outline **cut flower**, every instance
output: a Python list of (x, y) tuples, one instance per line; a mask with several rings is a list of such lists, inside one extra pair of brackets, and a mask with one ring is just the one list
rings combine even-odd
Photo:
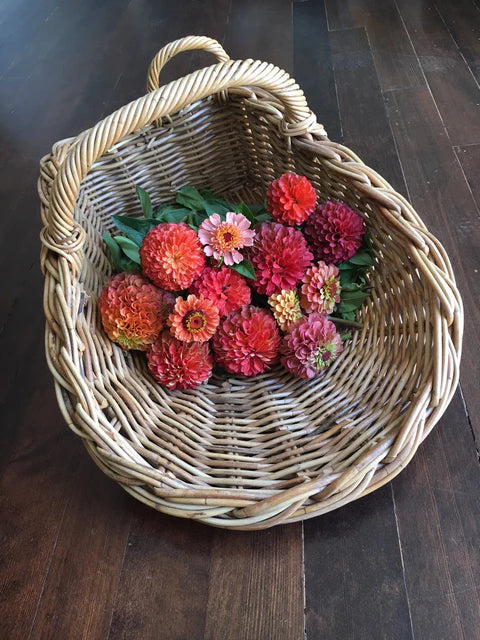
[(301, 287), (301, 307), (308, 313), (316, 312), (327, 315), (331, 313), (340, 301), (340, 295), (341, 287), (339, 277), (339, 269), (333, 265), (328, 265), (321, 261), (317, 265), (313, 265), (307, 269), (303, 279), (303, 283)]
[(278, 179), (271, 182), (267, 190), (267, 208), (275, 220), (287, 225), (293, 226), (302, 224), (314, 210), (316, 203), (316, 191), (306, 177), (291, 173), (285, 173)]
[(211, 301), (201, 296), (197, 296), (190, 294), (185, 301), (181, 296), (177, 298), (174, 308), (168, 319), (168, 323), (172, 334), (179, 340), (187, 342), (203, 342), (209, 340), (215, 332), (219, 322), (219, 314), (217, 309)]
[(204, 250), (206, 255), (217, 260), (223, 258), (225, 265), (230, 265), (237, 264), (243, 261), (243, 256), (239, 250), (252, 245), (255, 234), (254, 230), (250, 229), (250, 221), (242, 214), (237, 214), (233, 212), (226, 212), (226, 222), (221, 220), (219, 214), (215, 213), (201, 223), (198, 233), (199, 240), (204, 246)]

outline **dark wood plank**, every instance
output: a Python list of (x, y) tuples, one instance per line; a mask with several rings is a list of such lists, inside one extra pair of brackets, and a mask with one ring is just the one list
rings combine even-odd
[(289, 525), (264, 531), (249, 533), (239, 532), (217, 531), (214, 536), (211, 557), (210, 583), (206, 617), (205, 640), (265, 638), (279, 640), (304, 640), (304, 598), (301, 567), (303, 562), (302, 547), (298, 542), (299, 526)]
[(113, 605), (119, 581), (123, 557), (128, 538), (131, 515), (131, 499), (96, 467), (76, 441), (76, 453), (80, 460), (79, 469), (74, 479), (74, 486), (64, 515), (46, 576), (31, 635), (31, 639), (84, 638), (106, 638), (110, 627)]
[(342, 142), (342, 133), (337, 98), (325, 9), (323, 3), (309, 1), (294, 4), (293, 11), (294, 33), (294, 77), (305, 93), (310, 108), (317, 116), (318, 121), (324, 125), (330, 140)]
[(231, 9), (225, 41), (225, 49), (232, 59), (254, 58), (273, 63), (290, 73), (293, 73), (293, 37), (292, 0), (263, 0), (259, 2), (255, 0), (232, 0)]
[(435, 0), (435, 5), (442, 19), (455, 42), (477, 80), (480, 81), (480, 7), (472, 0), (457, 0), (453, 3), (448, 0)]
[(330, 32), (330, 39), (340, 113), (343, 130), (344, 143), (352, 148), (366, 164), (376, 170), (391, 183), (394, 188), (405, 195), (406, 191), (402, 170), (394, 148), (394, 142), (367, 37), (363, 27), (341, 31)]
[(478, 439), (480, 435), (480, 398), (478, 392), (480, 385), (480, 374), (476, 349), (467, 346), (479, 344), (480, 337), (480, 301), (478, 279), (474, 275), (480, 268), (480, 228), (477, 208), (429, 91), (421, 88), (390, 92), (386, 96), (386, 102), (397, 146), (402, 163), (412, 203), (430, 229), (443, 243), (451, 260), (465, 307), (465, 328), (464, 339), (467, 347), (463, 353), (461, 372), (461, 382), (473, 428)]
[(325, 0), (328, 11), (329, 25), (331, 30), (359, 27), (365, 27), (372, 52), (381, 88), (383, 91), (404, 87), (424, 85), (425, 80), (416, 55), (394, 0), (383, 0), (379, 3), (375, 0), (346, 0), (342, 3), (335, 0)]
[(480, 185), (479, 181), (480, 171), (480, 145), (470, 145), (456, 148), (455, 149), (456, 154), (461, 165), (467, 181), (477, 205), (478, 210), (480, 211)]
[(386, 486), (370, 495), (339, 510), (305, 522), (305, 568), (307, 616), (306, 621), (307, 638), (329, 640), (360, 638), (398, 640), (413, 638), (402, 568), (395, 516), (390, 486)]
[(480, 537), (480, 470), (461, 396), (458, 391), (440, 423), (420, 448), (406, 472), (392, 481), (415, 640), (428, 640), (440, 638), (461, 638), (476, 640), (480, 639), (480, 555), (477, 550)]
[(453, 144), (458, 145), (480, 142), (480, 90), (477, 83), (440, 16), (432, 0), (418, 0), (414, 2), (407, 0), (396, 0), (398, 6), (441, 116)]
[(210, 559), (213, 530), (194, 522), (164, 516), (140, 504), (134, 504), (132, 499), (131, 510), (133, 516), (126, 554), (113, 611), (111, 626), (108, 637), (114, 640), (126, 639), (131, 640), (199, 640), (204, 637), (204, 633), (210, 574)]

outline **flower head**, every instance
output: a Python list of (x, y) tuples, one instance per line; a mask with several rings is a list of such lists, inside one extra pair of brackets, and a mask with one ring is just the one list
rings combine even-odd
[(127, 350), (133, 349), (146, 350), (157, 338), (163, 327), (165, 318), (164, 309), (164, 300), (165, 292), (158, 289), (144, 278), (137, 274), (120, 273), (110, 278), (105, 285), (101, 293), (98, 301), (103, 327), (109, 338)]
[(276, 221), (292, 226), (302, 224), (314, 210), (316, 203), (316, 191), (306, 177), (290, 173), (285, 173), (278, 179), (271, 182), (267, 190), (267, 196), (268, 210)]
[(360, 248), (365, 229), (363, 219), (345, 203), (327, 202), (317, 207), (306, 223), (304, 233), (313, 252), (316, 260), (323, 260), (327, 263), (338, 264), (351, 258)]
[(200, 274), (205, 264), (205, 257), (196, 233), (184, 223), (163, 223), (150, 230), (144, 238), (139, 253), (144, 274), (158, 286), (169, 291), (177, 291), (188, 288)]
[(248, 376), (254, 376), (269, 369), (278, 358), (280, 341), (281, 340), (278, 328), (273, 317), (267, 310), (252, 306), (246, 306), (241, 309), (231, 313), (221, 322), (213, 339), (213, 349), (216, 362), (230, 373)]
[(171, 333), (179, 340), (187, 342), (203, 342), (209, 340), (214, 333), (219, 323), (219, 314), (217, 309), (211, 301), (201, 296), (197, 297), (191, 293), (186, 300), (180, 297), (177, 298), (174, 308), (168, 319), (168, 323), (171, 328)]
[(190, 289), (190, 292), (196, 295), (200, 295), (214, 303), (221, 317), (227, 315), (231, 312), (251, 302), (251, 291), (242, 276), (224, 265), (219, 269), (210, 267), (206, 267), (199, 278), (193, 284)]
[(204, 247), (205, 254), (218, 260), (222, 257), (226, 265), (239, 264), (243, 259), (243, 255), (238, 250), (252, 245), (255, 233), (250, 227), (250, 222), (244, 215), (231, 212), (226, 212), (226, 222), (222, 221), (219, 214), (215, 213), (202, 222), (198, 232), (198, 236)]
[(340, 297), (341, 285), (338, 277), (339, 269), (333, 265), (327, 265), (321, 260), (318, 265), (313, 265), (307, 269), (303, 279), (303, 283), (301, 287), (301, 297), (300, 302), (303, 309), (308, 313), (317, 312), (321, 314), (330, 314), (334, 309), (335, 305), (340, 302)]
[(335, 325), (324, 316), (314, 313), (306, 317), (303, 317), (290, 327), (283, 340), (281, 347), (282, 356), (281, 361), (284, 367), (296, 376), (305, 379), (313, 378), (318, 373), (329, 366), (336, 359), (343, 349), (341, 338), (336, 330)]
[(195, 387), (209, 378), (212, 372), (213, 361), (208, 344), (195, 342), (187, 343), (178, 340), (167, 331), (163, 331), (147, 353), (148, 366), (151, 373), (158, 382), (170, 389), (187, 389)]
[(276, 223), (266, 222), (256, 227), (257, 234), (253, 245), (247, 255), (253, 263), (257, 280), (252, 281), (252, 285), (258, 293), (269, 296), (282, 290), (294, 289), (302, 278), (313, 257), (307, 246), (304, 236), (299, 230)]
[(268, 302), (271, 308), (276, 321), (282, 331), (287, 331), (288, 327), (302, 316), (298, 295), (296, 290), (283, 290), (279, 293), (273, 294), (269, 297)]

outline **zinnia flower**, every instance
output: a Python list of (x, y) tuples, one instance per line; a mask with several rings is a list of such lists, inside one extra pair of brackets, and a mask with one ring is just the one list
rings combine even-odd
[(269, 186), (267, 190), (267, 198), (268, 210), (277, 221), (287, 225), (293, 226), (302, 224), (314, 210), (316, 203), (316, 191), (306, 177), (290, 173), (285, 173), (278, 179), (273, 181)]
[(277, 294), (273, 294), (269, 297), (268, 302), (271, 308), (276, 321), (282, 331), (287, 331), (288, 327), (302, 316), (298, 295), (296, 290), (283, 290)]
[(150, 230), (144, 238), (139, 253), (144, 274), (158, 286), (169, 291), (178, 291), (188, 288), (200, 274), (205, 264), (205, 257), (196, 233), (184, 223), (163, 223)]
[(165, 292), (162, 292), (140, 275), (121, 273), (110, 278), (106, 283), (101, 293), (98, 301), (103, 327), (109, 338), (127, 350), (133, 349), (146, 350), (157, 338), (163, 327), (165, 317), (163, 312)]
[(213, 349), (216, 362), (230, 373), (248, 376), (254, 376), (269, 369), (278, 358), (281, 339), (278, 328), (273, 317), (267, 310), (252, 306), (246, 306), (239, 310), (235, 311), (230, 314), (221, 322), (213, 339)]
[(231, 312), (251, 302), (251, 291), (242, 276), (224, 265), (219, 269), (210, 267), (206, 267), (199, 278), (193, 284), (190, 289), (190, 292), (196, 295), (200, 295), (214, 303), (221, 317), (227, 315)]
[(307, 313), (317, 312), (326, 315), (331, 313), (334, 309), (335, 305), (340, 302), (340, 297), (341, 285), (338, 277), (339, 269), (333, 265), (326, 265), (323, 261), (319, 261), (318, 266), (313, 265), (307, 269), (303, 279), (303, 284), (301, 287), (301, 305)]
[(212, 372), (213, 360), (207, 343), (192, 342), (188, 343), (179, 341), (167, 331), (163, 331), (147, 353), (148, 366), (151, 373), (158, 382), (170, 389), (187, 389), (195, 387), (209, 378)]
[(168, 323), (171, 328), (171, 333), (179, 340), (187, 342), (203, 342), (209, 340), (214, 333), (219, 323), (219, 314), (217, 309), (211, 301), (201, 296), (198, 297), (192, 294), (185, 300), (178, 296), (174, 308), (168, 319)]
[(343, 203), (328, 202), (318, 206), (305, 224), (304, 233), (313, 252), (316, 260), (323, 260), (327, 263), (338, 264), (351, 258), (360, 248), (365, 229), (363, 219), (347, 205)]
[(326, 317), (319, 314), (314, 313), (306, 317), (303, 317), (290, 327), (283, 340), (281, 347), (281, 364), (295, 376), (306, 379), (310, 379), (329, 366), (336, 359), (343, 349), (341, 338), (337, 331), (333, 322), (329, 321)]
[(313, 257), (307, 246), (305, 238), (299, 230), (276, 223), (266, 222), (256, 227), (257, 232), (253, 246), (248, 253), (248, 257), (253, 263), (257, 280), (251, 283), (257, 292), (269, 296), (274, 293), (278, 293), (283, 289), (294, 289), (301, 280)]
[(242, 214), (238, 214), (231, 212), (226, 212), (226, 222), (222, 221), (219, 215), (215, 213), (202, 222), (198, 232), (198, 236), (204, 247), (205, 254), (218, 260), (222, 257), (226, 265), (232, 265), (242, 262), (243, 256), (238, 250), (252, 245), (255, 233), (250, 227), (250, 221)]

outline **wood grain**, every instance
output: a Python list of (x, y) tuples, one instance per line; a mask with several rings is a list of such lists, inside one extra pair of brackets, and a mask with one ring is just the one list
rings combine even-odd
[(441, 116), (453, 144), (458, 145), (480, 142), (480, 90), (477, 83), (439, 14), (432, 0), (418, 0), (413, 3), (409, 0), (396, 0), (401, 14)]
[(469, 187), (476, 202), (477, 208), (480, 213), (480, 184), (479, 180), (480, 172), (480, 144), (478, 145), (470, 145), (462, 147), (456, 147), (455, 150), (457, 157), (461, 165)]

